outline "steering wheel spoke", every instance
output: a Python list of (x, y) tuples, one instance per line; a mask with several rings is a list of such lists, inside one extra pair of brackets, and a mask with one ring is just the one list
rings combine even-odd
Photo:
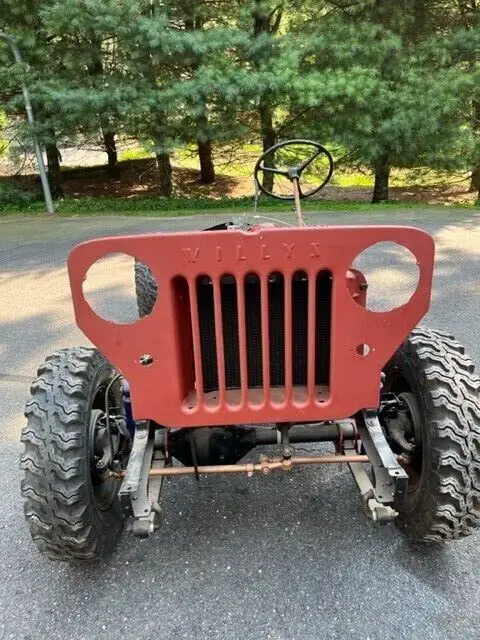
[(285, 177), (289, 177), (288, 171), (284, 170), (281, 170), (273, 167), (269, 167), (261, 165), (258, 170), (260, 170), (267, 173), (271, 173), (281, 175)]
[(299, 168), (298, 170), (300, 174), (321, 154), (321, 153), (322, 152), (318, 149), (317, 152), (303, 163)]

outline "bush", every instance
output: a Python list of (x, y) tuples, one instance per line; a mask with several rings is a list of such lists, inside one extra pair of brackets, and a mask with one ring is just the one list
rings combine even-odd
[(41, 194), (37, 191), (28, 188), (24, 185), (16, 184), (11, 181), (6, 181), (4, 182), (0, 182), (0, 205), (25, 205), (41, 198)]

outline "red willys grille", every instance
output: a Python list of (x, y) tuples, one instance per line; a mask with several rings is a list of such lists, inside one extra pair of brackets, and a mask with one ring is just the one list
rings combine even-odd
[[(104, 238), (77, 245), (69, 255), (69, 272), (77, 325), (129, 382), (135, 419), (148, 419), (170, 427), (334, 420), (349, 417), (362, 408), (378, 406), (381, 368), (429, 308), (434, 243), (427, 233), (416, 229), (388, 226), (355, 227), (351, 226), (242, 230), (155, 234)], [(110, 253), (127, 253), (149, 267), (158, 284), (158, 298), (151, 314), (129, 325), (111, 323), (98, 316), (86, 301), (82, 287), (90, 265)], [(364, 308), (363, 276), (350, 270), (355, 258), (370, 245), (386, 241), (399, 243), (414, 253), (421, 275), (417, 289), (408, 304), (385, 313), (373, 313)]]
[(251, 405), (292, 403), (325, 402), (328, 397), (330, 362), (330, 344), (332, 277), (328, 271), (311, 274), (299, 270), (289, 277), (277, 271), (263, 278), (255, 273), (247, 273), (243, 278), (228, 274), (217, 277), (201, 274), (191, 281), (178, 276), (174, 281), (176, 296), (184, 296), (188, 293), (188, 306), (178, 305), (179, 313), (187, 313), (188, 321), (184, 326), (183, 340), (190, 347), (184, 354), (185, 378), (194, 380), (194, 387), (185, 399), (184, 408), (194, 410), (203, 405), (210, 407), (226, 404), (235, 406), (246, 403)]

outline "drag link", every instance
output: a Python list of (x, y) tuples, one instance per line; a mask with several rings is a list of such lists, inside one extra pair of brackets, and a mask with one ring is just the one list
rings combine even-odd
[[(295, 465), (324, 464), (334, 464), (369, 463), (368, 455), (326, 455), (324, 456), (294, 456), (290, 458), (263, 458), (257, 463), (249, 463), (229, 465), (213, 465), (197, 466), (198, 474), (245, 473), (250, 476), (257, 472), (266, 475), (272, 471), (277, 470), (290, 471)], [(151, 469), (148, 476), (164, 476), (187, 475), (195, 474), (195, 467), (191, 466), (184, 466), (180, 467), (170, 467)], [(122, 473), (115, 475), (122, 478)]]

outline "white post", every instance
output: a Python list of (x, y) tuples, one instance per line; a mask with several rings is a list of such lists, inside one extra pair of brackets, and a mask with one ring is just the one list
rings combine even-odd
[[(40, 177), (42, 185), (47, 212), (49, 214), (55, 214), (54, 207), (51, 193), (42, 153), (37, 137), (34, 130), (34, 116), (29, 94), (26, 84), (22, 81), (22, 91), (28, 120), (31, 130)], [(0, 38), (7, 42), (10, 47), (16, 62), (21, 63), (22, 59), (21, 55), (15, 40), (6, 33), (0, 32)]]

